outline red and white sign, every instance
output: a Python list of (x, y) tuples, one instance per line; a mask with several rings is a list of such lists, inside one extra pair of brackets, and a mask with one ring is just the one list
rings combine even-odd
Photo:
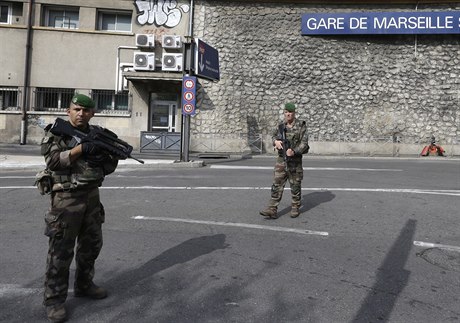
[(194, 99), (194, 94), (195, 93), (191, 92), (188, 91), (184, 93), (184, 100), (187, 101), (193, 101)]
[(185, 89), (193, 89), (195, 86), (195, 82), (191, 79), (187, 79), (186, 81), (185, 79), (184, 85)]
[(186, 113), (190, 113), (194, 111), (194, 106), (190, 104), (184, 104), (183, 107), (183, 111)]
[(182, 113), (186, 115), (195, 115), (196, 104), (195, 99), (196, 101), (196, 86), (197, 82), (195, 76), (184, 76), (182, 84), (182, 100), (181, 104), (182, 108)]

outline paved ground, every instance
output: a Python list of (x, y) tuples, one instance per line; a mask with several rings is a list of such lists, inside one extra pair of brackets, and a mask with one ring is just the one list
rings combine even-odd
[[(306, 156), (304, 161), (305, 177), (302, 187), (303, 206), (301, 215), (296, 220), (289, 217), (289, 189), (286, 190), (277, 220), (266, 220), (258, 214), (269, 198), (273, 167), (273, 156), (269, 158), (206, 160), (204, 167), (158, 167), (125, 165), (106, 178), (100, 193), (107, 213), (104, 228), (104, 246), (96, 266), (96, 282), (109, 289), (110, 296), (106, 300), (92, 301), (72, 297), (74, 265), (67, 305), (71, 322), (180, 322), (303, 322), (321, 323), (342, 322), (384, 322), (407, 323), (456, 322), (460, 317), (459, 299), (460, 239), (458, 232), (458, 216), (460, 189), (460, 161), (447, 158), (355, 158)], [(43, 278), (47, 247), (43, 217), (49, 204), (49, 196), (40, 196), (33, 184), (35, 172), (34, 167), (2, 169), (0, 177), (0, 322), (46, 322), (42, 304)], [(15, 154), (11, 161), (25, 155)]]

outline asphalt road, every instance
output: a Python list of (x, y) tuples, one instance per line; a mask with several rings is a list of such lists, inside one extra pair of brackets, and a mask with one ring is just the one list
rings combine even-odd
[[(460, 318), (460, 236), (459, 231), (460, 161), (452, 159), (376, 159), (306, 158), (304, 162), (303, 205), (300, 218), (289, 218), (289, 189), (285, 191), (278, 220), (268, 220), (257, 214), (268, 202), (272, 177), (273, 159), (211, 160), (204, 168), (144, 169), (121, 169), (106, 179), (100, 193), (107, 213), (104, 228), (104, 246), (96, 265), (96, 283), (109, 289), (109, 298), (97, 301), (74, 298), (70, 289), (67, 305), (70, 322), (406, 322), (458, 322)], [(35, 171), (2, 170), (0, 177), (1, 209), (0, 226), (0, 322), (46, 322), (42, 301), (42, 290), (47, 248), (43, 217), (49, 203), (48, 196), (40, 196), (32, 185)]]

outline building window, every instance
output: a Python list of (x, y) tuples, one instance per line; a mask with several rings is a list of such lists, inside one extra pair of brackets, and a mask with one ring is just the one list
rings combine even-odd
[(124, 12), (102, 11), (98, 11), (98, 30), (109, 31), (127, 32), (131, 32), (131, 22), (132, 12)]
[(18, 110), (18, 88), (0, 87), (0, 110), (6, 111), (7, 110), (11, 111)]
[(105, 113), (109, 112), (118, 111), (128, 111), (128, 91), (125, 91), (118, 93), (112, 90), (92, 90), (92, 97), (96, 104), (97, 112)]
[(73, 8), (59, 7), (44, 7), (44, 26), (49, 27), (58, 28), (79, 29), (79, 13), (78, 9)]
[(35, 110), (40, 111), (64, 111), (70, 106), (71, 100), (75, 92), (75, 89), (53, 88), (37, 88), (35, 92)]
[(12, 11), (12, 7), (11, 4), (3, 3), (5, 2), (0, 2), (0, 24), (11, 24)]

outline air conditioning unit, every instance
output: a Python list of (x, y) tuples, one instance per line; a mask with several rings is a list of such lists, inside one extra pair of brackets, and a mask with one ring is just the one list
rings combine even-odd
[(165, 71), (182, 71), (183, 69), (183, 55), (178, 53), (163, 53), (162, 60), (162, 70)]
[(182, 45), (181, 36), (173, 35), (163, 35), (162, 38), (162, 46), (163, 48), (178, 49), (182, 47)]
[(146, 71), (153, 71), (155, 68), (155, 54), (150, 52), (134, 52), (134, 68), (135, 70)]
[(136, 39), (136, 45), (137, 47), (146, 48), (153, 48), (155, 45), (155, 38), (154, 34), (137, 34), (135, 35)]

